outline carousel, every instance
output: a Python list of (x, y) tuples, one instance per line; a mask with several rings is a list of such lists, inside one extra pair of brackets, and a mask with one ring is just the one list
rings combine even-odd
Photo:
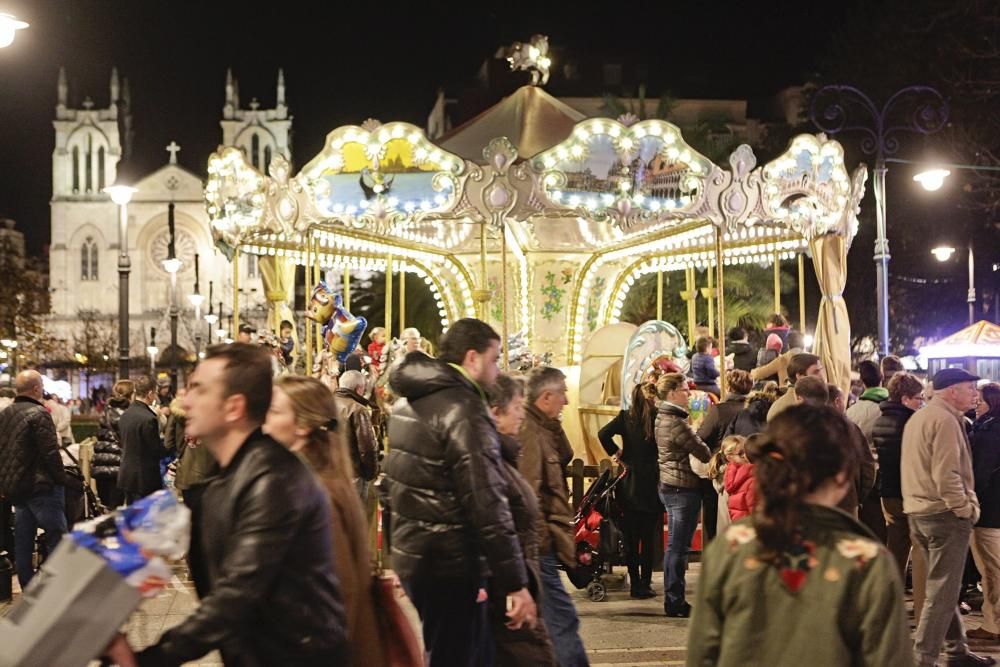
[[(649, 273), (684, 272), (689, 304), (688, 335), (694, 330), (693, 302), (699, 290), (708, 303), (712, 326), (725, 331), (725, 266), (798, 261), (800, 284), (807, 255), (812, 261), (822, 295), (814, 341), (831, 381), (847, 388), (850, 381), (850, 324), (842, 293), (846, 278), (846, 260), (867, 175), (864, 164), (848, 173), (840, 144), (822, 135), (798, 135), (779, 158), (761, 166), (748, 145), (737, 147), (724, 166), (714, 164), (686, 142), (676, 126), (666, 121), (632, 118), (586, 118), (533, 84), (522, 88), (476, 118), (432, 142), (421, 129), (409, 123), (368, 121), (331, 130), (321, 151), (294, 176), (286, 159), (273, 158), (266, 175), (253, 168), (239, 149), (223, 148), (209, 158), (206, 203), (216, 244), (231, 260), (242, 254), (258, 255), (273, 331), (283, 320), (292, 321), (296, 266), (305, 266), (305, 292), (326, 305), (335, 296), (341, 318), (350, 317), (350, 275), (359, 271), (384, 273), (386, 284), (385, 322), (372, 322), (399, 336), (406, 322), (393, 326), (393, 306), (400, 310), (405, 293), (393, 293), (393, 276), (416, 273), (432, 291), (444, 329), (461, 317), (479, 317), (502, 334), (505, 366), (513, 338), (537, 353), (546, 352), (570, 379), (571, 399), (564, 423), (578, 455), (591, 462), (604, 456), (595, 440), (596, 428), (622, 405), (609, 405), (608, 375), (621, 373), (616, 388), (629, 384), (630, 359), (646, 360), (656, 354), (680, 354), (686, 342), (671, 325), (638, 328), (620, 321), (624, 300), (639, 277)], [(306, 326), (303, 351), (308, 369), (332, 340), (315, 325)], [(338, 276), (341, 294), (323, 294), (329, 275)], [(695, 285), (696, 269), (707, 269), (708, 285)]]

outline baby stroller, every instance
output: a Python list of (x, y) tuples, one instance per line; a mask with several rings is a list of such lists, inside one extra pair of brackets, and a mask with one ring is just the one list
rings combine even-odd
[(588, 488), (574, 518), (576, 557), (576, 569), (568, 572), (571, 582), (579, 589), (586, 588), (588, 596), (592, 601), (599, 602), (607, 598), (607, 588), (602, 577), (611, 573), (613, 565), (622, 563), (624, 559), (623, 541), (620, 526), (622, 514), (616, 498), (616, 488), (629, 472), (624, 468), (614, 477), (611, 467), (602, 472)]

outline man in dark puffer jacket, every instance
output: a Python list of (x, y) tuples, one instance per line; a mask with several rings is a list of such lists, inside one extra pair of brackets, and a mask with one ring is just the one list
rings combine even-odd
[(525, 564), (506, 496), (507, 480), (503, 472), (497, 431), (489, 415), (483, 386), (492, 385), (498, 374), (499, 336), (486, 323), (470, 318), (455, 322), (440, 342), (441, 356), (437, 361), (418, 351), (409, 353), (393, 371), (389, 383), (400, 399), (393, 407), (389, 422), (390, 449), (385, 468), (392, 515), (392, 565), (421, 617), (425, 648), (430, 654), (430, 666), (458, 667), (481, 664), (492, 649), (482, 643), (488, 627), (487, 602), (478, 598), (480, 589), (500, 590), (512, 599), (509, 627), (534, 626), (537, 611), (529, 591)]
[(34, 575), (33, 562), (34, 542), (38, 527), (45, 531), (47, 548), (51, 554), (67, 529), (65, 506), (65, 486), (68, 481), (62, 462), (53, 418), (41, 403), (43, 391), (42, 379), (38, 371), (30, 370), (19, 373), (15, 382), (17, 396), (13, 404), (0, 413), (0, 486), (15, 506), (15, 556), (18, 579), (23, 590)]

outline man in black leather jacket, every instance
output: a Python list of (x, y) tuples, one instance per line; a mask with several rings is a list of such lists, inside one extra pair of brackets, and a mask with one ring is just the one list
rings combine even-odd
[(507, 480), (503, 472), (497, 431), (488, 412), (484, 387), (492, 385), (498, 374), (499, 337), (488, 324), (469, 318), (455, 322), (440, 342), (441, 356), (436, 360), (418, 351), (409, 353), (389, 378), (392, 390), (402, 398), (394, 405), (389, 422), (390, 448), (385, 467), (392, 517), (392, 565), (420, 615), (431, 667), (487, 664), (492, 651), (484, 590), (502, 591), (509, 598), (508, 627), (534, 626), (537, 610), (527, 587), (527, 573), (506, 495)]
[[(191, 378), (184, 405), (187, 415), (186, 434), (200, 439), (220, 465), (221, 472), (203, 485), (193, 504), (192, 560), (200, 566), (191, 568), (201, 601), (197, 610), (182, 623), (163, 634), (158, 643), (136, 655), (139, 665), (180, 665), (216, 649), (221, 651), (225, 665), (254, 666), (301, 666), (346, 664), (344, 611), (339, 586), (333, 567), (330, 511), (327, 497), (305, 465), (293, 454), (259, 430), (271, 401), (271, 361), (266, 351), (255, 345), (237, 343), (210, 348)], [(109, 657), (128, 665), (128, 647), (121, 638), (111, 645)]]

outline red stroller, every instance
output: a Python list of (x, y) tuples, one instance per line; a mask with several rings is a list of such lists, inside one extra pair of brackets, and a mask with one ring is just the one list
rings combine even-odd
[(607, 588), (601, 576), (611, 573), (613, 565), (624, 563), (624, 552), (622, 534), (620, 527), (622, 513), (616, 498), (616, 488), (629, 472), (624, 467), (617, 476), (613, 476), (612, 470), (608, 468), (597, 477), (587, 490), (574, 519), (576, 554), (576, 569), (568, 572), (571, 582), (579, 589), (586, 588), (589, 598), (596, 602), (606, 600)]

